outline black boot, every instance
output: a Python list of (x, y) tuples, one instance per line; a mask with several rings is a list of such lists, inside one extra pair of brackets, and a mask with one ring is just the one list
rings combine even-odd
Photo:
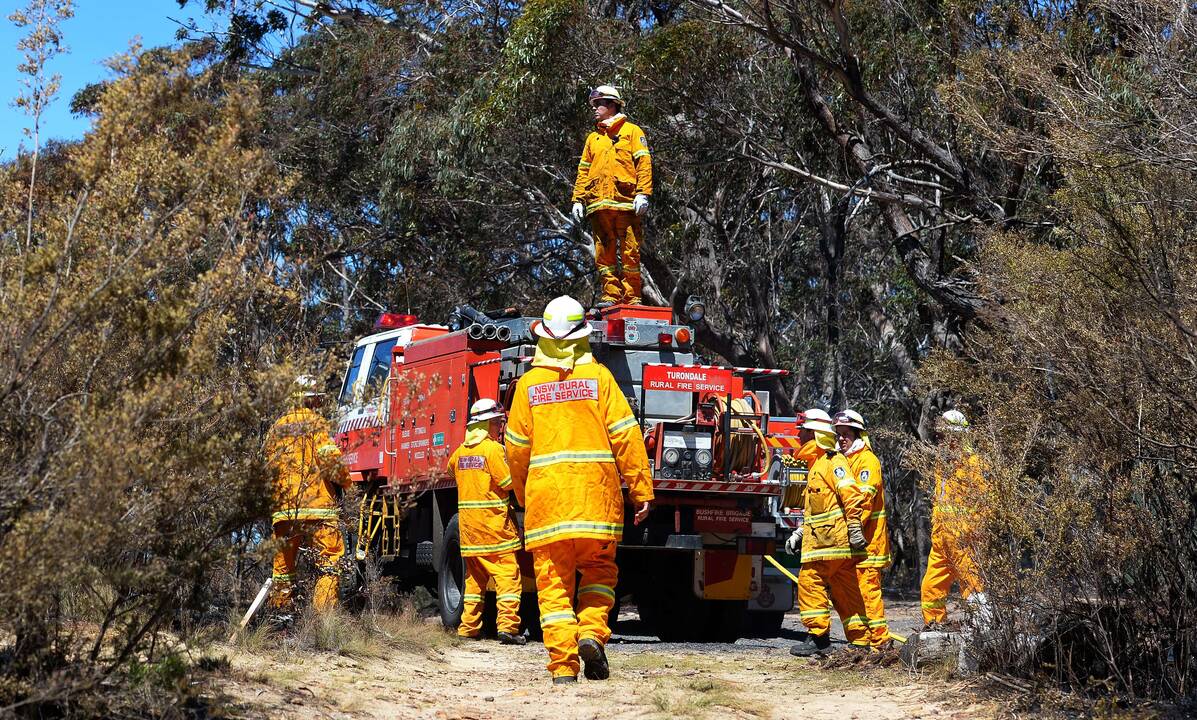
[(607, 680), (610, 674), (608, 663), (603, 646), (597, 641), (590, 638), (579, 640), (579, 654), (584, 664), (584, 676), (590, 680)]
[(830, 641), (829, 634), (817, 635), (812, 635), (808, 634), (806, 640), (794, 646), (790, 650), (790, 654), (799, 657), (806, 657), (824, 654), (830, 646)]
[(512, 645), (526, 645), (527, 641), (526, 637), (521, 634), (515, 634), (515, 635), (505, 632), (497, 632), (497, 638), (501, 644)]

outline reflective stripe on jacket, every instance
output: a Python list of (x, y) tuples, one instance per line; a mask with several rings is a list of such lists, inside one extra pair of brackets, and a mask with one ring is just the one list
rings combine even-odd
[(265, 450), (268, 462), (274, 474), (273, 506), (272, 523), (294, 520), (336, 520), (338, 513), (336, 486), (347, 487), (350, 483), (349, 473), (342, 462), (340, 450), (333, 441), (327, 421), (311, 409), (297, 408), (288, 412), (273, 424), (266, 437)]
[(516, 550), (522, 545), (511, 513), (509, 499), (511, 480), (502, 445), (487, 437), (473, 446), (460, 445), (448, 459), (447, 468), (455, 475), (458, 494), (458, 508), (461, 554), (465, 557), (497, 554)]
[(525, 545), (529, 550), (559, 540), (584, 538), (619, 540), (622, 536), (624, 509), (621, 478), (626, 482), (633, 504), (653, 499), (652, 481), (641, 430), (623, 394), (607, 367), (593, 361), (577, 363), (571, 370), (554, 367), (532, 367), (517, 383), (507, 426), (507, 453), (515, 492), (525, 509)]
[(865, 496), (862, 530), (868, 542), (868, 550), (853, 554), (859, 558), (858, 566), (883, 568), (889, 566), (891, 562), (882, 472), (879, 460), (869, 447), (865, 446), (859, 450), (845, 456), (861, 491)]
[(837, 452), (825, 452), (816, 448), (814, 441), (809, 441), (799, 452), (799, 456), (810, 457), (817, 455), (808, 472), (804, 511), (801, 558), (802, 563), (853, 557), (848, 543), (847, 520), (861, 520), (865, 511), (866, 495), (862, 493), (844, 456)]
[(584, 204), (587, 214), (603, 209), (632, 210), (636, 194), (652, 195), (652, 172), (650, 151), (643, 130), (620, 114), (599, 126), (587, 138), (578, 167), (572, 201)]

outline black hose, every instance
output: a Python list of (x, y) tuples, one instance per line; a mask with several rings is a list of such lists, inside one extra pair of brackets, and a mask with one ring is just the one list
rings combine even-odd
[(475, 323), (482, 324), (493, 323), (493, 319), (486, 314), (479, 311), (468, 305), (460, 305), (455, 309), (455, 313)]

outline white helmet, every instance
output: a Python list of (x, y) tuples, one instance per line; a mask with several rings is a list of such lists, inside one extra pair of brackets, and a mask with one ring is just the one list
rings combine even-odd
[(586, 318), (584, 309), (578, 301), (568, 296), (561, 296), (549, 302), (544, 311), (542, 320), (533, 323), (532, 330), (537, 336), (552, 340), (573, 340), (588, 337), (592, 329)]
[(596, 101), (602, 99), (611, 100), (617, 103), (622, 111), (624, 102), (618, 89), (613, 86), (607, 85), (602, 85), (593, 89), (589, 96), (589, 103), (593, 108)]
[(955, 409), (944, 412), (941, 418), (940, 429), (951, 432), (966, 432), (970, 426), (969, 422), (963, 413)]
[(834, 425), (838, 427), (842, 426), (851, 427), (861, 431), (865, 431), (865, 426), (863, 417), (855, 411), (850, 409), (846, 409), (835, 416), (834, 421)]
[(323, 394), (318, 389), (318, 384), (316, 378), (305, 374), (296, 377), (294, 384), (293, 396), (301, 398), (306, 398), (317, 397)]
[(505, 414), (503, 410), (494, 399), (484, 398), (477, 401), (471, 406), (469, 414), (469, 423), (483, 422), (495, 418), (502, 418)]
[(803, 414), (803, 421), (800, 427), (803, 429), (807, 429), (818, 432), (834, 433), (834, 429), (831, 418), (824, 410), (817, 408), (807, 409)]

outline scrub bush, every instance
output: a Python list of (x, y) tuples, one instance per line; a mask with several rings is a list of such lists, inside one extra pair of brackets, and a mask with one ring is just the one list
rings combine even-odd
[[(923, 369), (927, 384), (957, 392), (980, 416), (973, 437), (990, 467), (990, 496), (984, 500), (976, 549), (998, 621), (982, 649), (989, 666), (1024, 675), (1043, 675), (1072, 688), (1127, 697), (1197, 699), (1197, 344), (1197, 177), (1192, 159), (1197, 153), (1197, 106), (1184, 79), (1197, 41), (1189, 25), (1172, 25), (1173, 9), (1145, 2), (1102, 2), (1096, 14), (1067, 18), (1066, 32), (1029, 33), (1018, 54), (1006, 49), (977, 54), (957, 91), (960, 112), (1009, 157), (1033, 148), (1049, 156), (1060, 185), (1039, 209), (1052, 227), (1047, 243), (1028, 232), (994, 232), (984, 245), (975, 268), (988, 308), (961, 356), (936, 355)], [(1117, 44), (1118, 52), (1093, 54), (1097, 36)]]
[(227, 569), (234, 536), (266, 513), (269, 494), (261, 438), (270, 421), (281, 412), (295, 370), (279, 360), (290, 342), (277, 328), (294, 323), (294, 295), (274, 261), (270, 202), (282, 182), (256, 143), (257, 98), (246, 85), (224, 81), (195, 48), (177, 53), (155, 52), (113, 63), (117, 77), (98, 98), (96, 127), (77, 145), (53, 146), (0, 167), (0, 516), (0, 712), (37, 716), (107, 714), (105, 697), (121, 688), (159, 680), (179, 668), (162, 633), (235, 598), (211, 596), (214, 575)]

